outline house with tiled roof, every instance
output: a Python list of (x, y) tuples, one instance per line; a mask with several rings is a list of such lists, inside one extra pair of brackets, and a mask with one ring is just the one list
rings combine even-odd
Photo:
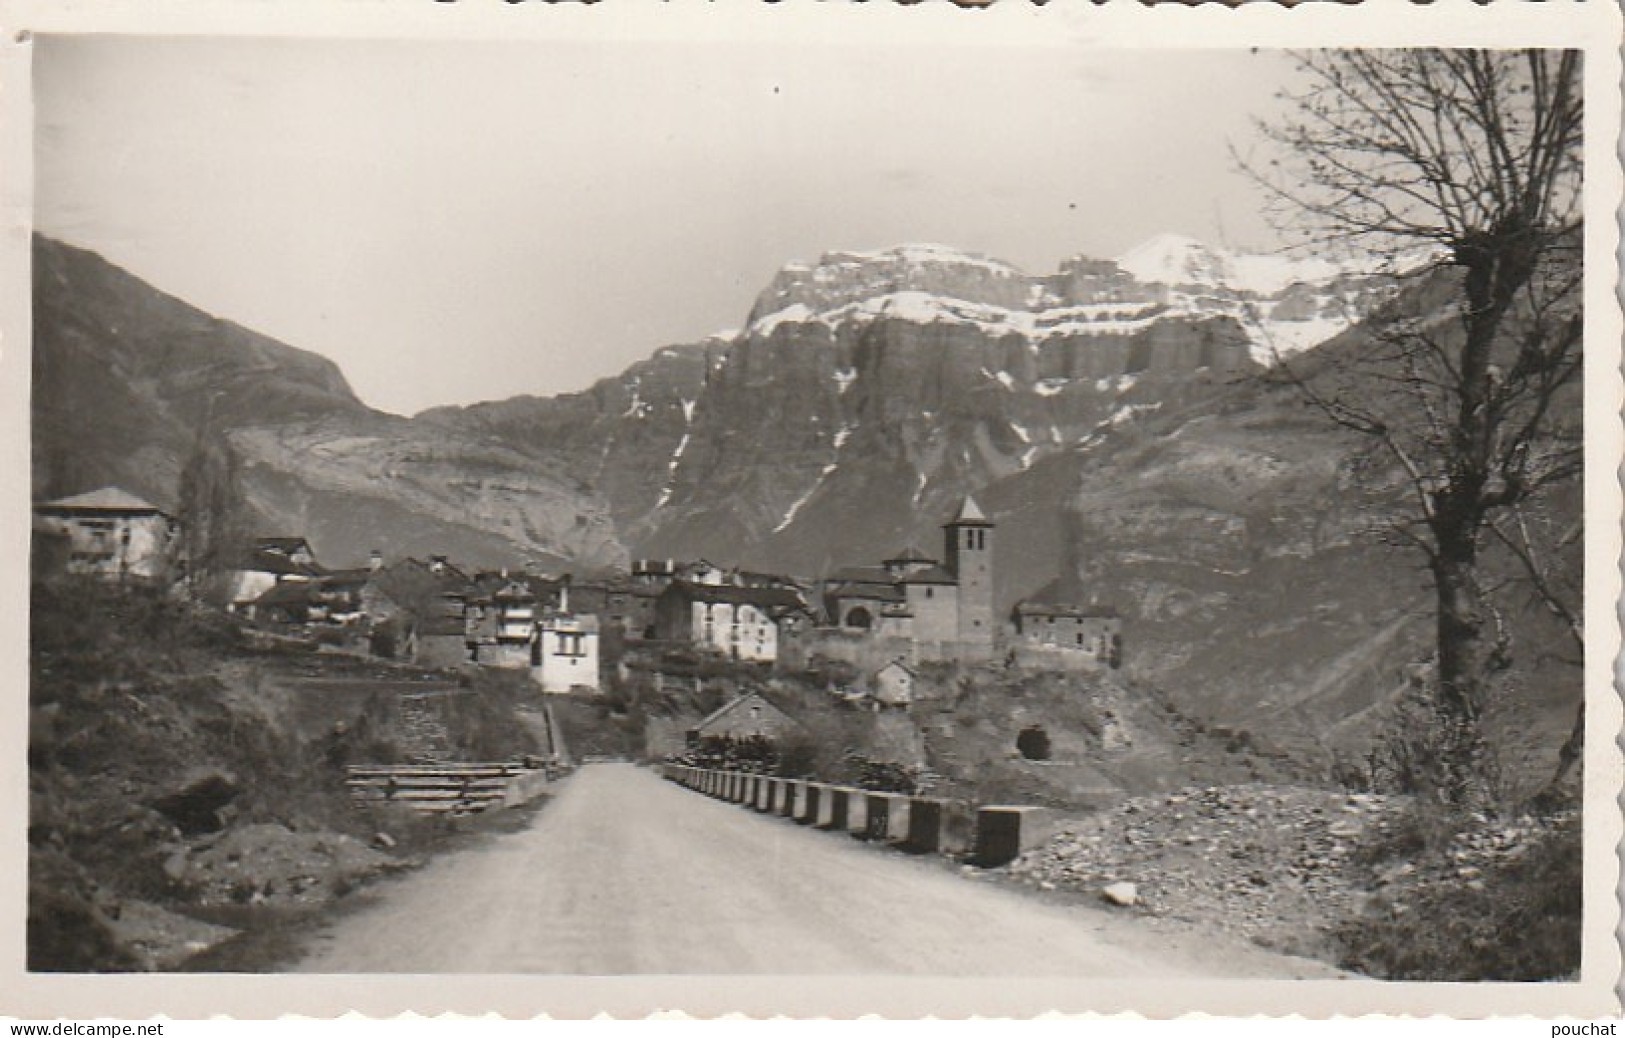
[(466, 636), (474, 661), (482, 665), (515, 668), (532, 666), (532, 647), (538, 623), (544, 615), (558, 612), (564, 603), (564, 583), (528, 574), (501, 572), (476, 574), (464, 598)]
[(713, 585), (674, 579), (656, 601), (656, 636), (664, 640), (685, 642), (718, 651), (740, 660), (771, 662), (777, 660), (780, 626), (808, 613), (800, 594), (786, 588), (743, 587), (725, 584)]
[(1117, 610), (1098, 601), (1075, 573), (1068, 572), (1016, 603), (1011, 613), (1014, 630), (1014, 648), (1018, 653), (1018, 663), (1022, 657), (1031, 662), (1066, 662), (1067, 656), (1084, 657), (1091, 662), (1114, 668), (1120, 665), (1122, 649), (1122, 619)]
[(259, 537), (241, 550), (236, 563), (228, 573), (226, 601), (228, 611), (251, 613), (255, 604), (271, 589), (285, 582), (312, 582), (327, 573), (319, 564), (311, 547), (304, 537)]
[(735, 698), (703, 719), (686, 733), (688, 746), (693, 747), (708, 738), (727, 738), (735, 740), (758, 738), (776, 741), (802, 728), (797, 721), (758, 692), (748, 692)]
[(600, 631), (598, 618), (591, 614), (552, 613), (538, 620), (531, 643), (531, 677), (546, 693), (596, 692), (600, 690)]
[(307, 581), (290, 581), (271, 586), (241, 609), (257, 621), (274, 624), (304, 624), (313, 619), (315, 583)]
[(660, 595), (671, 579), (668, 573), (664, 579), (644, 579), (635, 574), (632, 578), (584, 579), (568, 579), (567, 584), (568, 609), (579, 614), (596, 616), (603, 631), (613, 630), (626, 639), (639, 640), (655, 637), (655, 605)]
[(64, 541), (63, 564), (68, 572), (118, 579), (166, 582), (178, 575), (181, 526), (176, 518), (154, 504), (115, 486), (34, 505), (35, 523), (40, 535)]

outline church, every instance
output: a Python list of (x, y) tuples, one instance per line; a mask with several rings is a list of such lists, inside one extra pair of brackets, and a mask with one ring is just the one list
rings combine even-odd
[(824, 604), (832, 623), (842, 631), (871, 634), (876, 640), (908, 644), (914, 658), (974, 661), (994, 658), (996, 633), (993, 587), (994, 524), (968, 495), (954, 518), (943, 525), (942, 559), (932, 558), (911, 545), (876, 566), (847, 567), (837, 571), (825, 581)]

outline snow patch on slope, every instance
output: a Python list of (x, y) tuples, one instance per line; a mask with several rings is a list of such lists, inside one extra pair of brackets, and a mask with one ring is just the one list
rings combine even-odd
[(780, 532), (790, 525), (799, 511), (821, 487), (826, 479), (837, 467), (836, 463), (832, 462), (825, 465), (817, 478), (809, 489), (791, 505), (778, 525), (773, 528), (772, 533)]

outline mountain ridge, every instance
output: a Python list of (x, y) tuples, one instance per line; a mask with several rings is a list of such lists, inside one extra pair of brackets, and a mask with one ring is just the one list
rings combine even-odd
[[(213, 319), (79, 249), (36, 241), (35, 496), (53, 496), (112, 483), (169, 504), (189, 445), (211, 429), (241, 455), (244, 490), (265, 530), (305, 534), (330, 565), (358, 564), (374, 546), (388, 555), (446, 553), (471, 564), (590, 572), (620, 567), (632, 556), (695, 558), (810, 576), (938, 540), (937, 527), (970, 491), (998, 525), (997, 609), (1067, 574), (1123, 613), (1129, 673), (1166, 690), (1183, 712), (1236, 731), (1265, 731), (1300, 758), (1321, 760), (1364, 739), (1427, 646), (1426, 583), (1411, 557), (1369, 536), (1404, 488), (1363, 440), (1313, 414), (1292, 387), (1266, 378), (1248, 330), (1222, 297), (1212, 312), (1166, 312), (1134, 330), (1072, 329), (1041, 340), (963, 320), (928, 320), (878, 307), (856, 319), (759, 322), (731, 337), (669, 346), (580, 392), (437, 408), (407, 419), (366, 408), (330, 362)], [(1528, 692), (1516, 711), (1521, 754), (1550, 753), (1572, 720), (1573, 690), (1559, 672), (1537, 661), (1518, 675)], [(895, 273), (947, 288), (943, 270), (899, 272), (847, 252), (823, 279), (764, 289), (776, 306), (785, 290), (838, 311), (857, 293), (891, 294)], [(1057, 272), (1073, 295), (1145, 292), (1105, 261), (1080, 261)], [(960, 294), (1032, 298), (1022, 275), (950, 261)], [(1436, 310), (1450, 294), (1425, 277), (1394, 293), (1373, 288), (1372, 306)], [(1358, 323), (1305, 355), (1312, 362), (1364, 347)]]

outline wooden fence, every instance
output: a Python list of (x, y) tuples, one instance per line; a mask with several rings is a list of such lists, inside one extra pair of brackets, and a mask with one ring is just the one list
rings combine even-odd
[(515, 762), (418, 765), (349, 765), (345, 782), (356, 805), (401, 804), (426, 813), (474, 813), (494, 807), (516, 806), (538, 796), (559, 771), (551, 766), (531, 767)]

